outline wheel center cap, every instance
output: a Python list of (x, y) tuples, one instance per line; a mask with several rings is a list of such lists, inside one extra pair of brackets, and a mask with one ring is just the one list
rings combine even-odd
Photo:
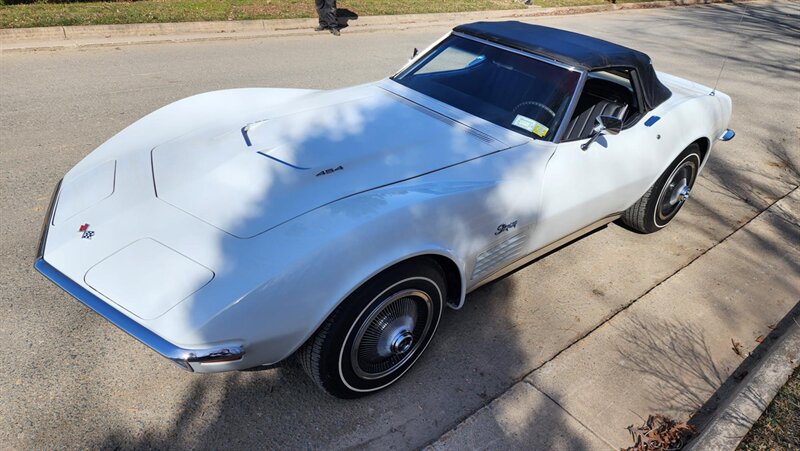
[(679, 197), (680, 201), (684, 201), (688, 200), (690, 194), (690, 190), (688, 186), (684, 186), (679, 192)]
[(673, 206), (680, 202), (685, 202), (689, 197), (691, 189), (689, 187), (686, 179), (683, 179), (678, 182), (671, 184), (670, 187), (672, 190), (669, 200), (669, 204)]
[(409, 351), (412, 347), (414, 341), (413, 336), (411, 332), (407, 330), (403, 330), (394, 336), (391, 342), (390, 347), (392, 353), (396, 355), (405, 353)]

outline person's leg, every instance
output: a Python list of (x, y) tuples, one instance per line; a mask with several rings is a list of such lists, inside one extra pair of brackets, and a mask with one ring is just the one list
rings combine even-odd
[(327, 6), (328, 0), (315, 0), (315, 6), (319, 21), (319, 26), (314, 29), (320, 31), (328, 28), (327, 21), (328, 21), (327, 14)]
[(337, 11), (336, 0), (325, 0), (327, 12), (326, 17), (327, 26), (332, 29), (337, 29), (339, 28), (336, 11)]

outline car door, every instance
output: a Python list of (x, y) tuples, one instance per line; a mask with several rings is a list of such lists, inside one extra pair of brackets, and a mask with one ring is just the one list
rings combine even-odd
[[(587, 134), (559, 143), (545, 170), (541, 216), (535, 239), (538, 246), (543, 246), (605, 218), (622, 212), (642, 196), (657, 175), (657, 153), (660, 146), (660, 137), (640, 119), (643, 115), (637, 110), (637, 98), (641, 98), (635, 91), (635, 82), (628, 86), (631, 97), (627, 106), (623, 100), (613, 99), (625, 108), (601, 108), (586, 121)], [(620, 114), (628, 120), (625, 128), (616, 135), (605, 133), (600, 136), (584, 150), (581, 145), (589, 141), (589, 137), (597, 116), (602, 115), (607, 111)], [(587, 98), (582, 97), (571, 120), (576, 120), (582, 109), (593, 103), (583, 101)], [(588, 95), (589, 80), (580, 96)]]

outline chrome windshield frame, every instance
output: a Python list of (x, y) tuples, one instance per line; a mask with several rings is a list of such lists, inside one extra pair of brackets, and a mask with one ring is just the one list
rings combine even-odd
[[(414, 70), (421, 64), (426, 61), (426, 56), (438, 48), (441, 43), (451, 36), (455, 36), (474, 41), (536, 60), (542, 62), (553, 65), (566, 70), (579, 73), (580, 76), (566, 110), (557, 128), (556, 133), (551, 141), (555, 144), (560, 143), (570, 118), (576, 109), (578, 100), (582, 91), (588, 76), (588, 72), (581, 68), (567, 64), (535, 54), (460, 32), (453, 31), (438, 40), (422, 53), (389, 78), (393, 80), (399, 76)], [(528, 138), (533, 140), (536, 138), (530, 137)]]

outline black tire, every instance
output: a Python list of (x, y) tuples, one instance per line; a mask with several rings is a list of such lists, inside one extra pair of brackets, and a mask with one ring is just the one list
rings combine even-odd
[(624, 225), (633, 230), (643, 234), (652, 233), (662, 229), (675, 217), (688, 198), (690, 192), (696, 180), (702, 159), (698, 143), (693, 143), (683, 151), (662, 175), (638, 201), (624, 212), (621, 219)]
[(398, 380), (418, 359), (427, 347), (437, 328), (447, 294), (443, 271), (435, 261), (422, 258), (402, 263), (374, 277), (351, 294), (329, 317), (301, 349), (298, 354), (304, 369), (315, 383), (327, 393), (340, 398), (356, 398), (381, 390)]

